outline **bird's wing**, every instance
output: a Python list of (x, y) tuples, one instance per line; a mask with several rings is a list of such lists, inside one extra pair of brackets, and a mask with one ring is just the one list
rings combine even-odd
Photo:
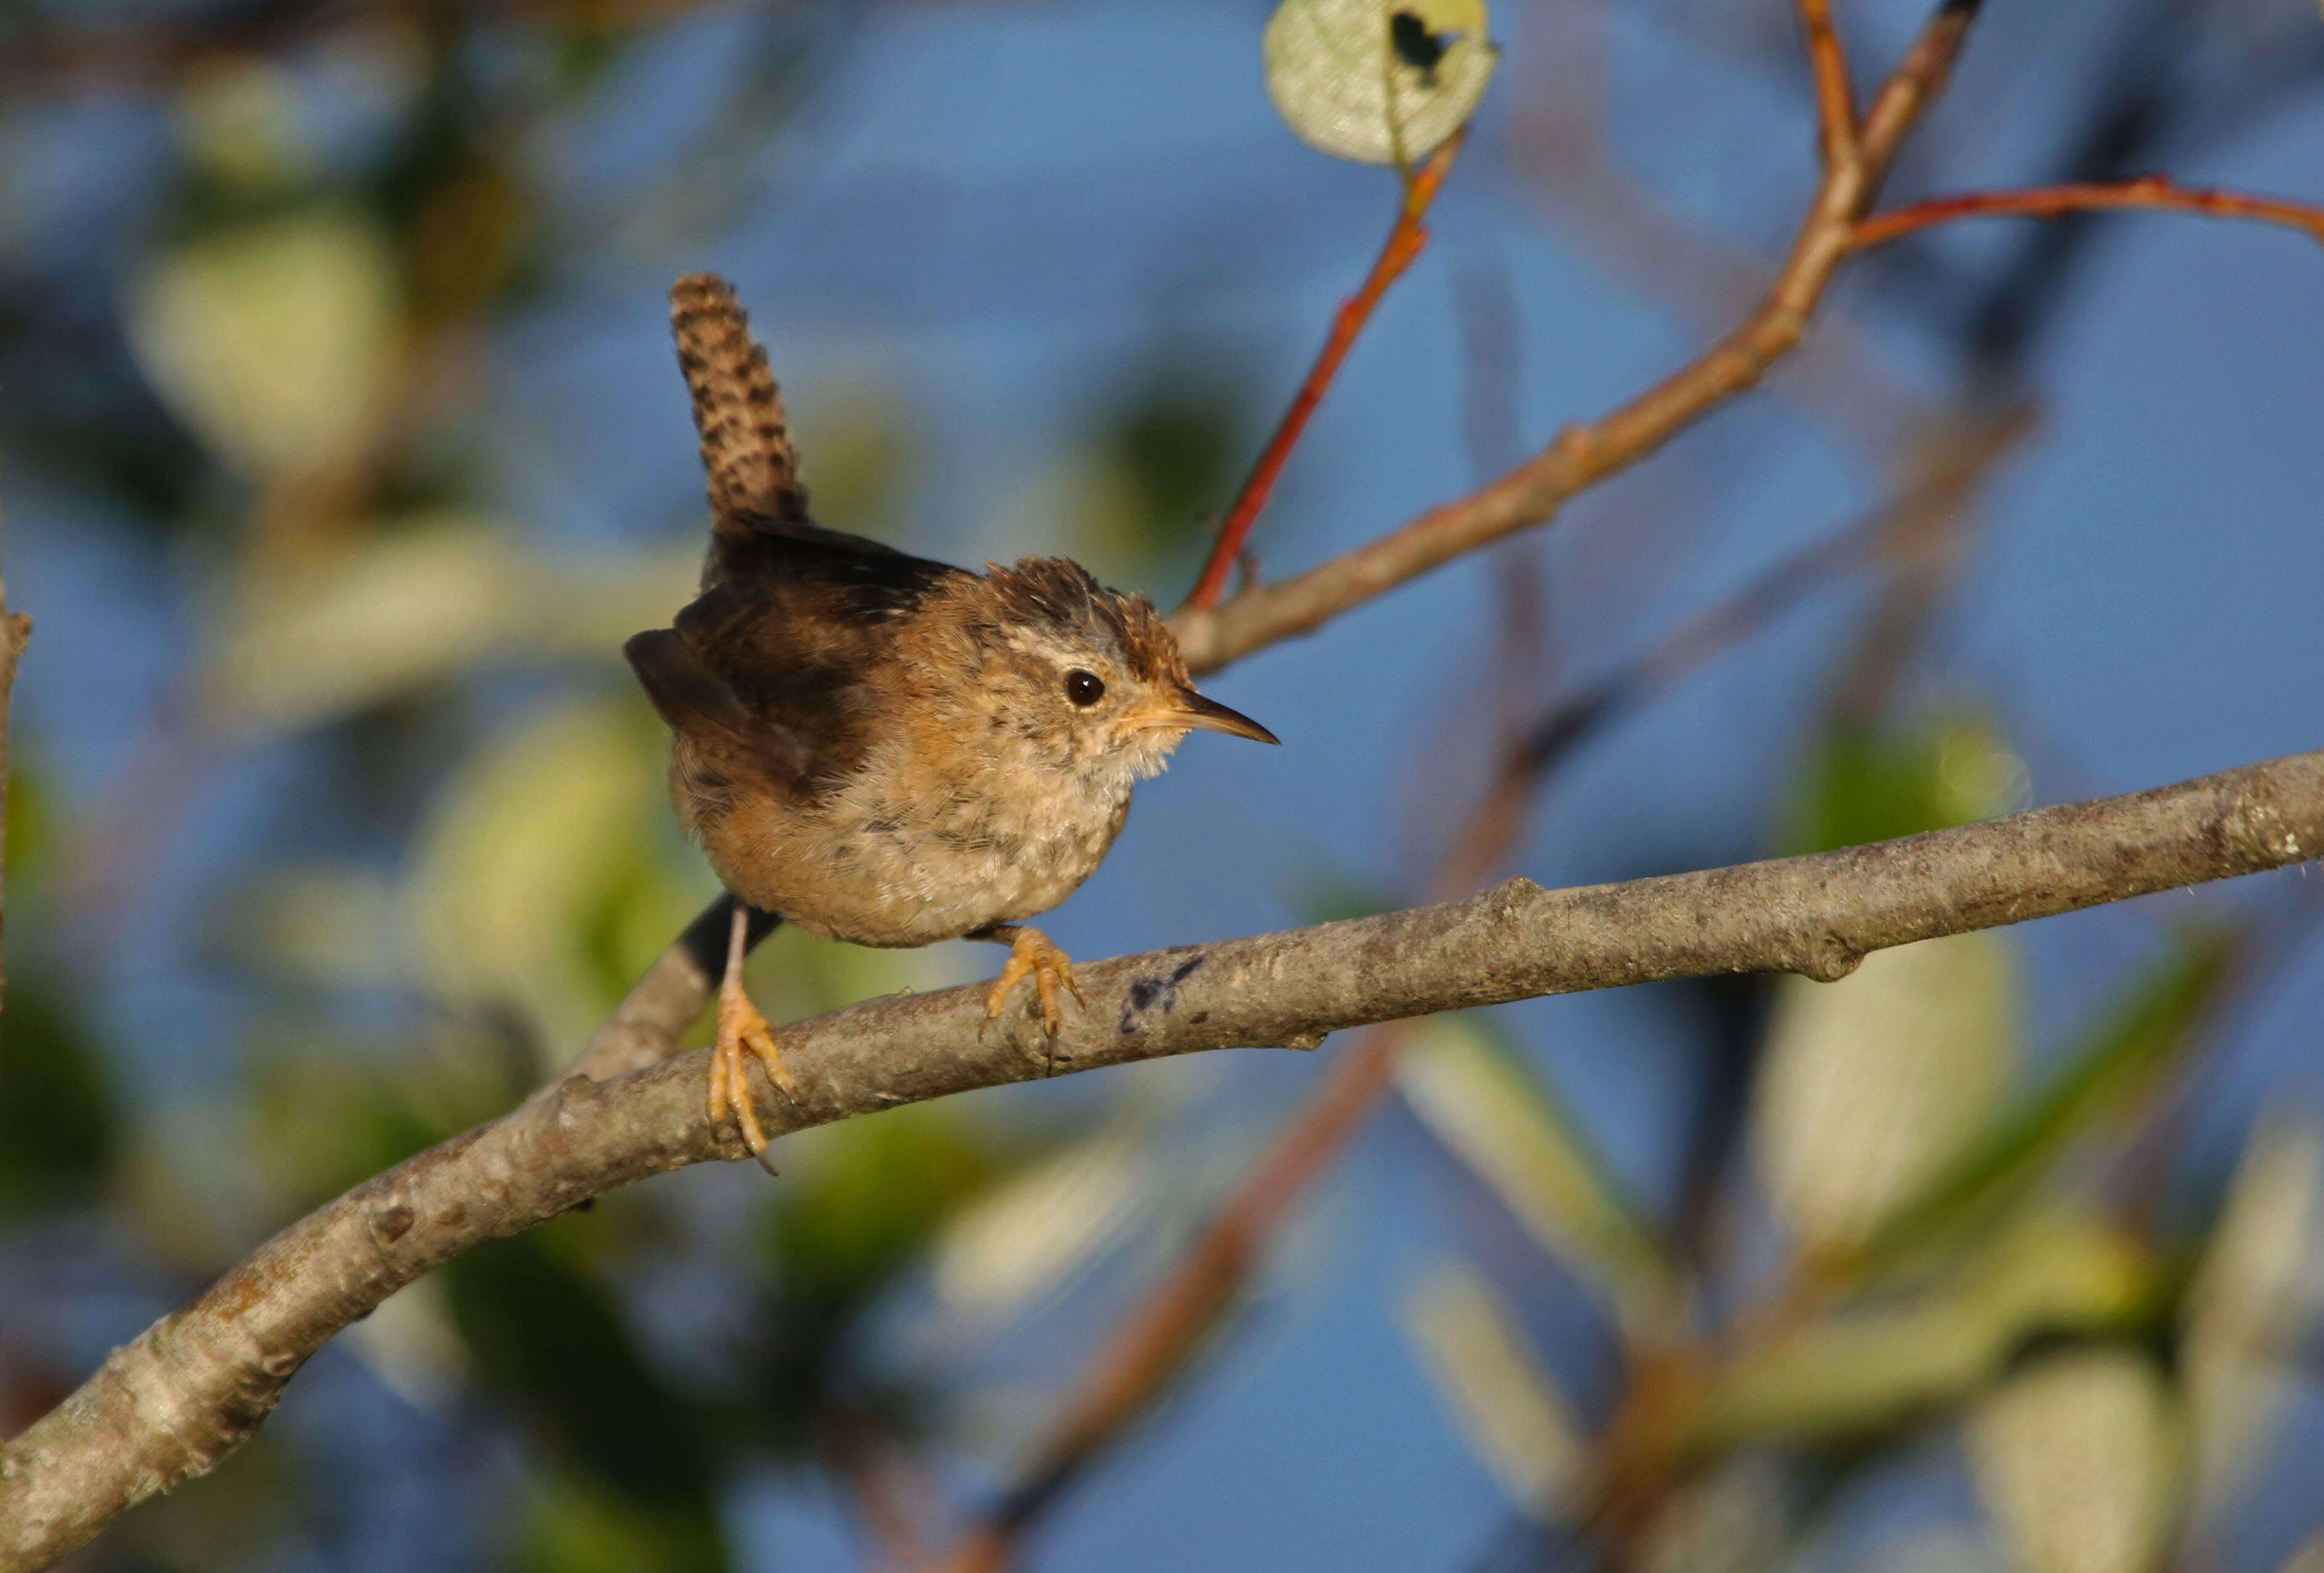
[(676, 731), (715, 736), (768, 784), (796, 797), (811, 797), (855, 769), (864, 755), (881, 702), (880, 676), (895, 654), (895, 622), (918, 608), (934, 589), (964, 571), (835, 532), (765, 533), (734, 556), (732, 572), (680, 611), (672, 629), (638, 635), (624, 649), (654, 704)]
[(638, 635), (624, 649), (657, 708), (676, 731), (717, 744), (720, 754), (787, 792), (810, 794), (860, 763), (878, 700), (878, 671), (893, 656), (895, 620), (915, 610), (935, 588), (964, 571), (813, 523), (777, 384), (730, 285), (713, 273), (681, 277), (671, 291), (673, 336), (692, 400), (713, 514), (712, 541), (699, 597), (678, 615), (673, 629)]

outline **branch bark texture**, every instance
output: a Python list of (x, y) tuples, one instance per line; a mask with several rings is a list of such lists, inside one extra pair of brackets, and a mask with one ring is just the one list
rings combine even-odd
[[(2298, 863), (2324, 849), (2324, 750), (2122, 797), (2043, 809), (1964, 828), (1815, 856), (1554, 892), (1516, 879), (1466, 901), (1079, 966), (1087, 1006), (1069, 1013), (1056, 1063), (1074, 1070), (1240, 1044), (1314, 1048), (1327, 1032), (1371, 1022), (1679, 976), (1775, 970), (1838, 979), (1870, 950)], [(291, 1374), (331, 1336), (421, 1273), (493, 1237), (514, 1234), (611, 1189), (692, 1162), (743, 1156), (739, 1139), (705, 1120), (701, 1054), (650, 1060), (701, 1006), (711, 977), (680, 941), (589, 1051), (609, 1080), (572, 1073), (505, 1118), (465, 1133), (372, 1179), (281, 1232), (200, 1295), (113, 1354), (80, 1391), (0, 1450), (0, 1573), (46, 1567), (134, 1504), (209, 1468), (258, 1429)], [(760, 1088), (768, 1129), (780, 1133), (927, 1098), (1043, 1076), (1047, 1054), (1032, 1020), (1014, 1017), (981, 1037), (982, 987), (876, 1000), (788, 1028), (784, 1049), (807, 1093), (798, 1106)]]

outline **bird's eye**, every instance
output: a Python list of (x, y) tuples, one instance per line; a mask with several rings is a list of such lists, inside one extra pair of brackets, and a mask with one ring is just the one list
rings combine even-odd
[(1102, 698), (1105, 690), (1103, 682), (1094, 674), (1084, 670), (1076, 669), (1067, 673), (1064, 680), (1065, 690), (1070, 700), (1077, 706), (1087, 707), (1094, 704)]

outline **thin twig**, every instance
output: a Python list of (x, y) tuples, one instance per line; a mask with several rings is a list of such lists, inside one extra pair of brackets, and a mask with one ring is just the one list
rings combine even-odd
[(1798, 0), (1798, 9), (1815, 84), (1821, 157), (1828, 169), (1853, 162), (1858, 155), (1858, 125), (1846, 55), (1831, 16), (1830, 0)]
[(1465, 137), (1465, 127), (1443, 143), (1405, 181), (1398, 216), (1376, 260), (1359, 290), (1340, 305), (1326, 340), (1307, 375), (1222, 523), (1210, 556), (1185, 605), (1206, 609), (1219, 601), (1249, 533), (1305, 429), (1356, 339), (1388, 289), (1421, 254), (1430, 236), (1424, 220)]
[(1855, 225), (1851, 245), (1857, 250), (1868, 249), (1917, 231), (1966, 218), (1994, 217), (2058, 217), (2076, 213), (2111, 209), (2144, 209), (2180, 212), (2214, 217), (2246, 219), (2295, 228), (2324, 245), (2324, 206), (2214, 189), (2180, 187), (2167, 175), (2151, 174), (2119, 181), (2070, 184), (2008, 191), (1977, 192), (1922, 201), (1865, 218)]
[(1857, 159), (1827, 167), (1770, 291), (1745, 320), (1691, 363), (1592, 423), (1567, 427), (1541, 452), (1476, 493), (1431, 510), (1405, 526), (1286, 580), (1249, 589), (1218, 607), (1184, 606), (1170, 620), (1189, 665), (1196, 673), (1212, 671), (1261, 647), (1308, 632), (1351, 607), (1503, 535), (1545, 522), (1572, 495), (1637, 463), (1718, 405), (1751, 387), (1801, 340), (1904, 135), (1943, 86), (1976, 7), (1964, 0), (1945, 0), (1870, 103), (1859, 132)]

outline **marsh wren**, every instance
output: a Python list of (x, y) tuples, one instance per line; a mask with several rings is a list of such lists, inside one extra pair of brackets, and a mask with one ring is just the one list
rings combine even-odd
[(665, 628), (633, 636), (624, 652), (671, 734), (672, 803), (735, 902), (707, 1099), (714, 1124), (733, 1115), (754, 1156), (768, 1146), (745, 1083), (746, 1053), (796, 1102), (771, 1028), (742, 986), (749, 907), (823, 936), (875, 947), (916, 947), (963, 936), (1010, 944), (1010, 957), (987, 999), (989, 1021), (1029, 975), (1050, 1036), (1062, 1022), (1060, 990), (1078, 992), (1068, 958), (1024, 920), (1058, 904), (1094, 871), (1123, 827), (1134, 782), (1156, 773), (1191, 728), (1277, 743), (1265, 726), (1195, 692), (1173, 635), (1147, 597), (1108, 589), (1072, 560), (1031, 558), (978, 575), (813, 523), (775, 381), (727, 282), (698, 273), (672, 288), (672, 325), (707, 474), (713, 532), (698, 596)]

